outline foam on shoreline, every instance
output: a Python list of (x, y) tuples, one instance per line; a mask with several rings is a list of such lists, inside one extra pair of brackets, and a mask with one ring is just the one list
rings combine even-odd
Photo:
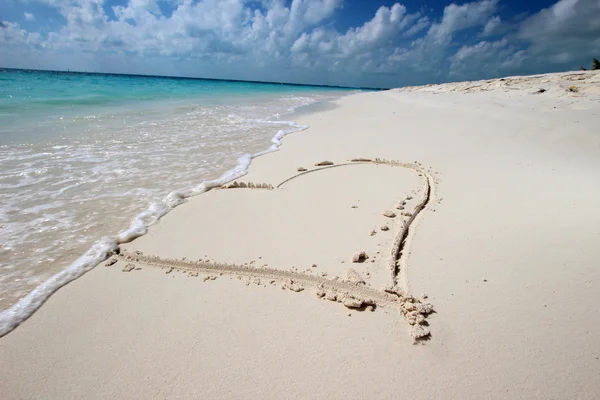
[(252, 159), (278, 150), (285, 135), (302, 131), (309, 127), (290, 121), (262, 121), (280, 125), (285, 125), (289, 128), (279, 130), (271, 140), (271, 146), (265, 150), (254, 154), (246, 154), (239, 158), (236, 166), (215, 179), (205, 181), (194, 187), (169, 193), (162, 201), (153, 203), (149, 207), (134, 218), (130, 226), (113, 237), (103, 237), (94, 243), (88, 251), (71, 264), (45, 281), (9, 308), (0, 312), (0, 337), (9, 333), (27, 319), (44, 304), (49, 297), (63, 286), (80, 277), (106, 259), (117, 250), (119, 244), (127, 243), (147, 233), (149, 226), (155, 223), (174, 208), (183, 203), (186, 198), (198, 195), (246, 175)]

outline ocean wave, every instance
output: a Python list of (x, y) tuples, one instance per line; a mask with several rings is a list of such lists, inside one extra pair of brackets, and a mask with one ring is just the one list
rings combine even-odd
[(61, 287), (78, 278), (106, 259), (117, 250), (119, 244), (130, 242), (136, 238), (147, 233), (148, 227), (155, 223), (171, 210), (184, 202), (186, 198), (200, 194), (239, 178), (246, 174), (253, 158), (276, 151), (281, 146), (283, 137), (288, 134), (304, 130), (309, 127), (299, 125), (292, 121), (282, 121), (254, 120), (263, 123), (287, 126), (287, 129), (280, 129), (271, 140), (270, 148), (254, 154), (245, 154), (238, 158), (236, 166), (215, 179), (206, 180), (197, 185), (180, 190), (171, 192), (161, 201), (151, 203), (148, 208), (136, 215), (129, 227), (112, 237), (105, 236), (98, 240), (81, 256), (67, 267), (43, 282), (12, 306), (0, 313), (0, 337), (9, 333), (39, 309), (49, 297)]

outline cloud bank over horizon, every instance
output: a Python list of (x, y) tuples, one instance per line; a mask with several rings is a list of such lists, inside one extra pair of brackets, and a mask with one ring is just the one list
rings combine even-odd
[(0, 67), (151, 74), (372, 87), (390, 87), (489, 78), (510, 75), (561, 71), (589, 65), (593, 56), (600, 59), (600, 0), (560, 0), (530, 14), (510, 14), (501, 0), (484, 0), (448, 4), (436, 10), (431, 8), (412, 9), (400, 3), (380, 6), (373, 15), (363, 16), (364, 23), (346, 27), (341, 19), (342, 11), (353, 10), (349, 0), (98, 0), (4, 0), (9, 6), (10, 15), (0, 15)]

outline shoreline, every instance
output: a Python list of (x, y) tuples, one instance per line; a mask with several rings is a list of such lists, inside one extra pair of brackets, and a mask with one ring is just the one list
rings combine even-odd
[[(156, 223), (176, 207), (184, 203), (185, 199), (196, 196), (246, 175), (252, 159), (277, 151), (281, 144), (281, 140), (285, 135), (302, 131), (309, 127), (301, 126), (289, 121), (280, 123), (291, 126), (297, 130), (279, 130), (271, 140), (272, 145), (267, 149), (255, 154), (247, 154), (238, 159), (235, 167), (228, 170), (217, 178), (206, 180), (195, 186), (184, 191), (176, 190), (171, 192), (161, 201), (162, 209), (154, 211), (156, 203), (152, 203), (149, 208), (135, 216), (129, 227), (110, 237), (106, 236), (99, 239), (81, 256), (69, 265), (40, 284), (14, 304), (7, 309), (0, 311), (0, 338), (11, 332), (35, 313), (57, 290), (82, 276), (110, 257), (117, 250), (119, 245), (128, 243), (146, 234), (149, 227)], [(149, 221), (144, 220), (149, 217)]]
[[(595, 173), (600, 167), (600, 139), (593, 132), (600, 110), (600, 73), (543, 74), (542, 81), (524, 77), (357, 94), (335, 101), (336, 107), (300, 117), (297, 125), (311, 125), (302, 135), (288, 135), (283, 149), (255, 159), (237, 185), (190, 198), (133, 242), (122, 245), (120, 255), (57, 292), (28, 321), (0, 340), (1, 374), (8, 398), (32, 397), (41, 393), (47, 398), (109, 397), (148, 398), (246, 398), (369, 397), (426, 399), (444, 396), (449, 399), (560, 397), (592, 399), (600, 395), (598, 356), (600, 320), (593, 306), (600, 298), (597, 239), (600, 216), (595, 200), (600, 194), (600, 181)], [(386, 160), (422, 168), (417, 173), (376, 161), (342, 166), (354, 159)], [(428, 340), (412, 345), (410, 326), (422, 327), (432, 334)], [(398, 304), (386, 300), (400, 291), (412, 300)], [(396, 267), (399, 286), (389, 284)], [(568, 91), (575, 76), (578, 92)], [(540, 83), (547, 90), (537, 95)]]
[[(244, 176), (247, 172), (252, 159), (277, 151), (282, 144), (281, 139), (288, 134), (300, 132), (308, 128), (308, 126), (301, 126), (290, 120), (263, 121), (275, 125), (286, 125), (289, 129), (279, 129), (270, 141), (271, 145), (266, 149), (253, 154), (247, 153), (238, 159), (235, 166), (227, 170), (217, 178), (205, 180), (195, 186), (182, 190), (173, 190), (158, 203), (154, 202), (145, 210), (135, 216), (129, 226), (112, 236), (104, 236), (97, 239), (87, 251), (70, 264), (52, 275), (34, 288), (5, 310), (0, 310), (0, 338), (11, 332), (32, 315), (59, 289), (82, 276), (110, 257), (118, 248), (120, 244), (128, 243), (145, 234), (148, 228), (156, 223), (170, 211), (184, 202), (187, 198), (195, 196)], [(314, 103), (304, 106), (300, 106), (290, 112), (291, 116), (297, 114), (299, 109), (319, 103), (330, 103), (332, 100), (319, 100)], [(317, 109), (302, 114), (306, 115), (321, 110)], [(150, 216), (150, 222), (143, 221)]]

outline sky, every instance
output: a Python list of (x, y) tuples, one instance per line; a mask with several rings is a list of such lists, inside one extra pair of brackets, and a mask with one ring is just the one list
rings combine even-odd
[(591, 66), (592, 58), (600, 58), (600, 0), (478, 0), (469, 2), (432, 0), (405, 0), (401, 2), (386, 0), (0, 0), (0, 67), (181, 76), (384, 88), (537, 73), (565, 71)]

